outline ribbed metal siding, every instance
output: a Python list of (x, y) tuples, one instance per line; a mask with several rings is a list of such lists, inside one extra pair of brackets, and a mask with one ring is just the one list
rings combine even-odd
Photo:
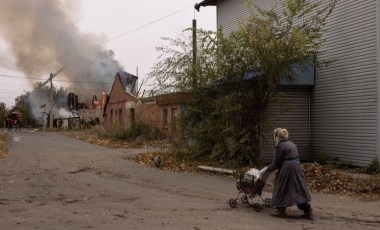
[[(288, 102), (286, 104), (276, 103), (270, 105), (266, 115), (271, 125), (270, 129), (272, 130), (277, 127), (287, 128), (290, 134), (290, 138), (295, 142), (299, 150), (302, 160), (308, 160), (310, 156), (309, 108), (309, 91), (311, 90), (298, 88), (296, 89), (282, 91), (283, 99)], [(217, 10), (217, 17), (218, 25), (222, 25), (226, 35), (237, 29), (237, 20), (248, 16), (249, 11), (247, 9), (244, 5), (244, 0), (223, 0), (218, 1)], [(272, 160), (274, 152), (274, 145), (272, 131), (268, 131), (264, 136), (262, 142), (262, 160), (265, 162), (269, 162)], [(264, 9), (280, 9), (282, 5), (280, 0), (252, 0), (253, 3)], [(285, 108), (289, 108), (289, 111), (276, 115), (277, 111)], [(314, 75), (312, 79), (314, 82)]]
[[(287, 89), (289, 90), (284, 90), (280, 93), (282, 102), (280, 101), (276, 103), (270, 104), (266, 116), (271, 126), (269, 131), (264, 134), (262, 145), (262, 155), (261, 157), (264, 162), (268, 162), (272, 161), (274, 150), (274, 143), (272, 130), (279, 127), (288, 129), (289, 137), (297, 146), (300, 154), (301, 161), (310, 160), (310, 145), (309, 112), (309, 94), (310, 90), (306, 89)], [(286, 109), (288, 110), (278, 114), (278, 111)]]
[(375, 0), (358, 1), (354, 0), (339, 1), (329, 21), (326, 34), (327, 42), (324, 48), (324, 54), (319, 57), (336, 59), (335, 63), (326, 68), (316, 70), (315, 88), (312, 94), (312, 152), (315, 159), (327, 156), (340, 162), (347, 163), (358, 166), (366, 166), (374, 160), (376, 154), (377, 86), (377, 12)]
[[(330, 18), (325, 36), (327, 42), (324, 48), (324, 54), (319, 56), (320, 59), (336, 59), (335, 63), (326, 68), (316, 70), (315, 81), (315, 88), (312, 94), (311, 113), (312, 141), (312, 157), (318, 159), (325, 155), (343, 162), (358, 166), (365, 166), (372, 162), (376, 156), (377, 116), (377, 55), (377, 36), (379, 32), (377, 28), (378, 15), (376, 0), (345, 0), (339, 2)], [(218, 0), (217, 13), (218, 25), (222, 25), (226, 35), (237, 28), (237, 19), (246, 17), (248, 12), (244, 5), (243, 0)], [(279, 9), (281, 5), (281, 0), (252, 0), (256, 5), (267, 9), (272, 8)], [(265, 150), (263, 156), (266, 157), (269, 153)], [(296, 132), (290, 131), (291, 135)]]
[[(249, 15), (249, 11), (244, 4), (244, 0), (221, 0), (217, 2), (217, 22), (218, 26), (222, 25), (224, 33), (228, 34), (237, 29), (238, 26), (237, 21), (240, 19), (245, 18)], [(281, 1), (277, 0), (253, 0), (251, 2), (264, 9), (268, 9), (277, 8), (281, 7)]]

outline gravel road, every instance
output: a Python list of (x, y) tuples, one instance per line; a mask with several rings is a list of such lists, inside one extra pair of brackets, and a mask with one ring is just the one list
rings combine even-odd
[[(29, 229), (191, 229), (195, 230), (212, 229), (272, 229), (329, 229), (376, 229), (380, 224), (380, 201), (361, 201), (349, 197), (332, 195), (312, 194), (315, 220), (306, 220), (299, 217), (302, 213), (295, 208), (289, 208), (290, 218), (284, 219), (270, 217), (271, 208), (263, 207), (262, 212), (255, 212), (252, 208), (239, 204), (237, 208), (229, 208), (228, 200), (238, 195), (234, 180), (220, 176), (196, 173), (175, 173), (147, 167), (130, 160), (131, 155), (150, 150), (148, 149), (112, 149), (89, 144), (72, 138), (60, 133), (34, 132), (29, 129), (21, 132), (13, 132), (7, 158), (0, 160), (0, 230)], [(270, 193), (264, 192), (263, 197), (271, 197)]]

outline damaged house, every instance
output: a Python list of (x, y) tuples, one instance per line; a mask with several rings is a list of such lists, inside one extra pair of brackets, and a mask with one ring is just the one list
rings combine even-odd
[[(380, 94), (380, 5), (377, 1), (354, 1), (348, 0), (338, 2), (327, 23), (328, 27), (324, 35), (327, 39), (321, 56), (316, 58), (332, 58), (337, 60), (326, 68), (314, 68), (313, 81), (308, 82), (309, 87), (300, 87), (296, 85), (289, 85), (284, 92), (290, 106), (290, 110), (279, 115), (273, 121), (273, 128), (278, 127), (288, 128), (291, 138), (299, 148), (302, 160), (320, 160), (326, 157), (338, 163), (360, 166), (367, 166), (376, 160), (380, 160), (380, 102), (379, 98)], [(225, 35), (237, 29), (238, 25), (238, 20), (250, 14), (243, 0), (205, 0), (194, 6), (198, 11), (202, 7), (211, 7), (216, 6), (217, 18), (217, 25), (223, 27)], [(262, 140), (261, 149), (261, 159), (271, 161), (273, 154), (272, 134), (268, 133)], [(252, 3), (264, 9), (282, 10), (282, 0), (251, 0)], [(274, 111), (278, 105), (273, 104), (267, 113)]]
[(174, 140), (182, 138), (182, 133), (180, 127), (180, 118), (184, 108), (182, 101), (183, 99), (183, 95), (179, 93), (168, 94), (155, 96), (151, 96), (146, 98), (138, 98), (136, 89), (137, 87), (137, 77), (123, 71), (119, 71), (116, 75), (112, 88), (104, 108), (103, 119), (103, 124), (106, 129), (112, 129), (113, 126), (122, 126), (129, 129), (133, 123), (140, 122), (151, 125), (151, 126), (159, 129), (169, 138)]

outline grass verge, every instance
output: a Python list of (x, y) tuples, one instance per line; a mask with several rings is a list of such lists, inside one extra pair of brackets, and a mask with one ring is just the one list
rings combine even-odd
[(9, 135), (7, 133), (1, 132), (0, 133), (0, 159), (5, 158), (7, 153), (7, 142), (9, 138)]

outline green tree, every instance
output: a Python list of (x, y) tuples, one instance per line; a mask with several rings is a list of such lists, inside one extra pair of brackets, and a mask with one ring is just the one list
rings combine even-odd
[[(303, 69), (310, 65), (310, 60), (319, 55), (321, 47), (325, 41), (323, 35), (327, 19), (336, 5), (337, 0), (330, 0), (327, 5), (325, 0), (314, 1), (304, 0), (285, 0), (283, 6), (283, 11), (265, 10), (252, 6), (246, 1), (251, 13), (246, 19), (239, 21), (238, 29), (225, 37), (221, 28), (216, 32), (197, 30), (198, 44), (198, 55), (195, 66), (193, 67), (191, 39), (187, 36), (175, 39), (164, 38), (170, 45), (156, 48), (161, 54), (158, 61), (150, 75), (156, 79), (161, 90), (165, 92), (180, 91), (189, 92), (193, 95), (186, 114), (187, 134), (194, 142), (194, 151), (201, 157), (206, 157), (215, 160), (233, 160), (238, 163), (254, 161), (259, 152), (259, 143), (262, 133), (265, 129), (267, 121), (263, 115), (268, 104), (275, 100), (281, 86), (280, 82), (283, 78), (294, 80), (294, 69), (292, 65), (296, 63)], [(328, 64), (331, 60), (320, 60), (317, 65)], [(247, 77), (246, 73), (252, 73), (251, 77)], [(196, 85), (192, 84), (195, 76)]]
[(3, 102), (0, 102), (0, 127), (4, 127), (5, 117), (4, 117), (7, 111), (6, 106), (7, 105)]
[[(45, 106), (49, 107), (48, 102), (49, 104), (50, 87), (42, 84), (41, 82), (38, 83), (34, 84), (33, 90), (31, 92), (27, 92), (17, 97), (15, 100), (17, 107), (17, 111), (22, 115), (22, 121), (24, 125), (30, 125), (32, 118), (39, 122), (42, 111), (41, 111), (41, 106)], [(66, 100), (67, 92), (65, 88), (61, 87), (59, 88), (53, 88), (53, 101), (54, 107), (61, 108), (66, 106)]]

